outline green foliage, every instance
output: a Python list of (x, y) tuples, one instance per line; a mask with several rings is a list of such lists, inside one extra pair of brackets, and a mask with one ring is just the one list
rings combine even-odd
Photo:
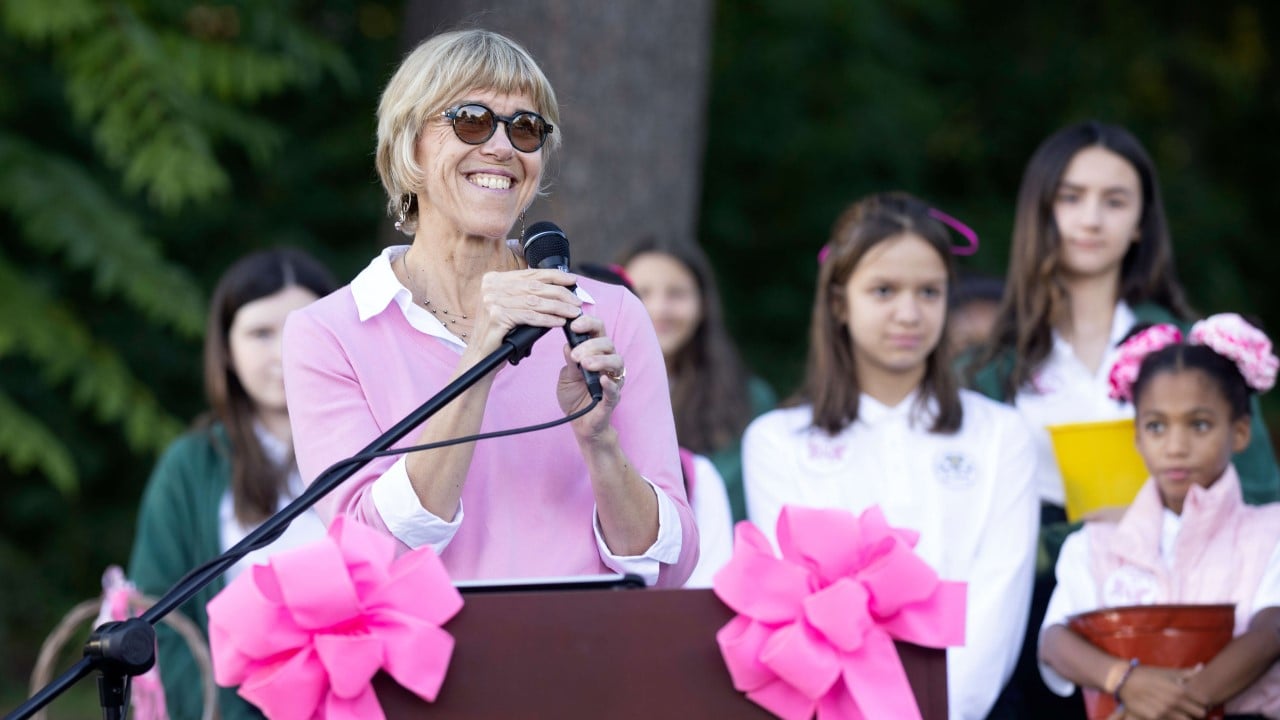
[[(1258, 314), (1280, 327), (1280, 288), (1270, 278), (1276, 255), (1271, 233), (1274, 175), (1280, 152), (1270, 135), (1280, 109), (1280, 69), (1270, 56), (1280, 40), (1280, 6), (1249, 0), (1213, 5), (1182, 3), (1117, 3), (1015, 4), (1006, 0), (869, 2), (830, 0), (755, 0), (717, 3), (701, 240), (718, 261), (729, 319), (750, 361), (785, 393), (799, 380), (816, 268), (814, 257), (841, 208), (868, 192), (901, 189), (920, 195), (974, 227), (982, 237), (982, 252), (961, 262), (962, 269), (1004, 274), (1015, 198), (1023, 166), (1041, 140), (1063, 125), (1092, 117), (1125, 125), (1144, 141), (1160, 169), (1181, 278), (1201, 312), (1234, 309)], [(778, 263), (733, 262), (767, 254)]]
[(200, 349), (208, 291), (229, 262), (253, 249), (286, 242), (311, 250), (344, 277), (371, 253), (382, 206), (371, 174), (372, 107), (395, 52), (393, 23), (360, 25), (362, 17), (396, 17), (400, 8), (366, 0), (327, 3), (321, 8), (298, 2), (193, 4), (174, 0), (5, 0), (0, 3), (0, 405), (0, 577), (23, 592), (0, 594), (0, 696), (12, 696), (17, 676), (29, 671), (39, 639), (70, 604), (94, 592), (102, 567), (128, 558), (135, 508), (154, 457), (202, 407)]
[(172, 327), (193, 338), (203, 330), (204, 298), (187, 272), (162, 258), (159, 243), (143, 234), (138, 216), (121, 206), (81, 166), (0, 131), (0, 207), (14, 217), (25, 241), (45, 253), (60, 255), (64, 264), (76, 270), (92, 273), (95, 291), (101, 296), (121, 295), (151, 320)]
[[(314, 86), (328, 73), (350, 88), (355, 70), (340, 49), (291, 20), (278, 7), (195, 6), (182, 13), (164, 3), (17, 3), (5, 5), (4, 27), (14, 39), (47, 47), (50, 66), (58, 73), (75, 128), (87, 130), (108, 175), (99, 177), (84, 162), (0, 128), (0, 206), (13, 220), (21, 240), (41, 252), (54, 255), (69, 268), (92, 274), (94, 295), (120, 297), (149, 319), (195, 338), (201, 332), (204, 294), (185, 270), (165, 258), (159, 244), (142, 230), (147, 217), (117, 195), (142, 192), (151, 206), (169, 214), (190, 203), (207, 202), (230, 189), (228, 168), (215, 151), (222, 145), (238, 148), (256, 165), (266, 165), (279, 151), (284, 136), (280, 127), (254, 112), (253, 104), (293, 88)], [(6, 321), (7, 353), (25, 355), (42, 366), (48, 382), (70, 382), (73, 402), (94, 409), (100, 422), (120, 422), (131, 448), (152, 451), (171, 440), (179, 424), (132, 375), (125, 362), (110, 346), (97, 343), (74, 309), (55, 305), (40, 287), (23, 282), (13, 266), (0, 258), (0, 273), (16, 280), (6, 297), (23, 311)], [(37, 467), (56, 475), (59, 487), (74, 488), (75, 473), (67, 468), (65, 449)], [(0, 446), (5, 458), (30, 457), (15, 447)]]
[[(34, 469), (42, 473), (61, 491), (68, 494), (76, 491), (77, 479), (74, 464), (68, 449), (45, 427), (34, 418), (17, 407), (8, 396), (0, 393), (0, 455), (4, 456), (14, 471), (23, 472)], [(6, 303), (0, 301), (0, 308), (5, 308)], [(4, 343), (5, 338), (0, 337), (0, 343)]]

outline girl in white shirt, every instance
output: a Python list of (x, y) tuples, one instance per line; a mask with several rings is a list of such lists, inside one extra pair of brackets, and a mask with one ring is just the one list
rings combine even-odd
[(776, 520), (784, 504), (844, 508), (856, 513), (878, 504), (891, 524), (920, 532), (917, 553), (945, 579), (969, 583), (965, 646), (948, 652), (948, 692), (951, 718), (985, 718), (1014, 667), (1028, 610), (1037, 526), (1037, 499), (1034, 489), (1035, 457), (1030, 434), (1014, 411), (956, 386), (944, 338), (947, 290), (955, 275), (947, 223), (970, 237), (973, 232), (909, 194), (890, 193), (870, 196), (856, 203), (838, 219), (820, 267), (811, 325), (809, 359), (803, 388), (791, 406), (762, 415), (749, 427), (744, 440), (744, 476), (749, 518), (774, 540)]

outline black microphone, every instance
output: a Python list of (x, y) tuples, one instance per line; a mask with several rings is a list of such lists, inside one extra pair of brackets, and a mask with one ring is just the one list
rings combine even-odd
[[(541, 221), (529, 226), (524, 233), (522, 244), (526, 261), (531, 268), (544, 269), (557, 269), (568, 272), (570, 267), (570, 258), (569, 243), (563, 231), (553, 223), (546, 221)], [(600, 401), (603, 396), (599, 373), (582, 369), (589, 393), (594, 400)], [(564, 326), (565, 335), (570, 347), (575, 347), (591, 337), (571, 330), (567, 321)], [(570, 285), (570, 291), (576, 291), (576, 285)]]

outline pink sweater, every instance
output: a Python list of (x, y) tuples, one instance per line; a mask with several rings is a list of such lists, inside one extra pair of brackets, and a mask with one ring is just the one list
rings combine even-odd
[[(1235, 467), (1230, 467), (1210, 488), (1192, 487), (1185, 500), (1174, 551), (1175, 565), (1167, 568), (1161, 557), (1160, 543), (1164, 510), (1155, 481), (1149, 478), (1119, 524), (1091, 523), (1086, 526), (1089, 539), (1091, 570), (1102, 607), (1115, 604), (1183, 603), (1198, 604), (1236, 603), (1236, 636), (1244, 632), (1257, 609), (1251, 605), (1280, 537), (1280, 504), (1249, 506), (1244, 503)], [(1272, 718), (1280, 714), (1280, 664), (1276, 665), (1226, 705), (1227, 713), (1262, 713)]]
[[(412, 327), (394, 303), (361, 323), (349, 285), (288, 317), (284, 340), (285, 384), (299, 468), (308, 483), (332, 463), (354, 454), (421, 405), (450, 381), (460, 360), (457, 351)], [(477, 442), (462, 496), (463, 521), (441, 556), (453, 579), (571, 576), (611, 572), (601, 560), (593, 529), (594, 498), (585, 463), (568, 424), (548, 430)], [(621, 399), (611, 418), (623, 450), (639, 472), (673, 500), (683, 531), (678, 562), (661, 565), (658, 585), (678, 587), (687, 579), (697, 559), (698, 534), (683, 486), (664, 363), (651, 322), (639, 300), (623, 288), (583, 279), (579, 281), (597, 302), (585, 310), (601, 318), (629, 368)], [(565, 337), (555, 328), (535, 343), (531, 355), (515, 366), (504, 363), (492, 385), (481, 433), (542, 423), (563, 417), (555, 393)], [(316, 506), (326, 521), (340, 512), (386, 532), (387, 527), (374, 504), (371, 486), (398, 458), (390, 456), (369, 462)], [(396, 445), (411, 445), (420, 431), (412, 431)]]

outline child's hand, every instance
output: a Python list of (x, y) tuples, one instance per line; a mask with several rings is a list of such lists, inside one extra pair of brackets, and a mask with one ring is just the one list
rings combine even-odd
[(1096, 509), (1083, 515), (1081, 519), (1086, 522), (1104, 522), (1117, 523), (1121, 520), (1128, 509), (1127, 505), (1122, 506), (1109, 506)]
[(1201, 693), (1185, 685), (1189, 672), (1184, 669), (1170, 669), (1143, 665), (1136, 667), (1121, 689), (1119, 695), (1124, 707), (1124, 717), (1142, 720), (1197, 720), (1204, 717), (1208, 703)]

